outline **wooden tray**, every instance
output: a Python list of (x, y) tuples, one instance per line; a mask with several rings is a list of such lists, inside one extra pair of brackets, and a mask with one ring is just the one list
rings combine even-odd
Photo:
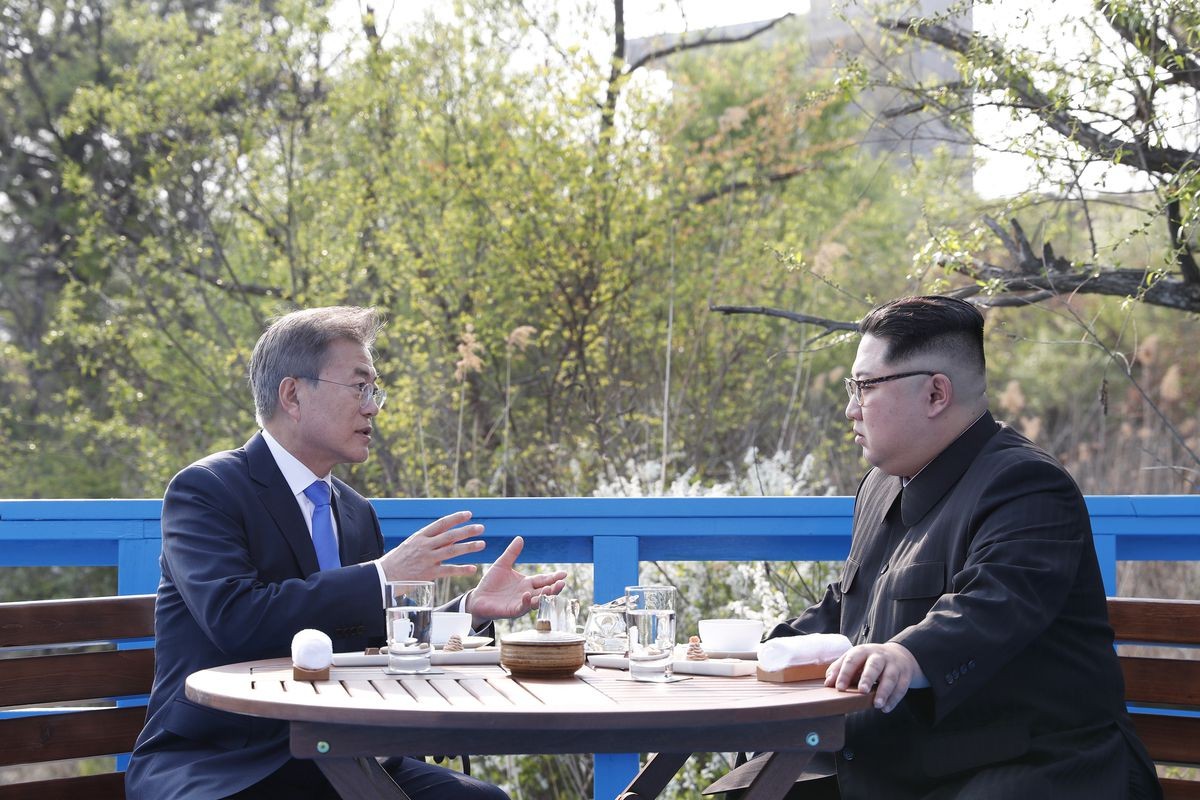
[(799, 665), (787, 667), (782, 670), (772, 671), (763, 670), (760, 665), (757, 670), (757, 680), (781, 683), (819, 679), (823, 679), (830, 664), (810, 664), (808, 665)]

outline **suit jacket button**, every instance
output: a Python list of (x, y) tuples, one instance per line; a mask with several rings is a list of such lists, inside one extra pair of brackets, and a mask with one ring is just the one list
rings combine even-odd
[(945, 676), (945, 680), (947, 684), (953, 684), (955, 680), (955, 676), (951, 673), (947, 673)]
[(855, 755), (853, 750), (846, 748), (841, 752), (845, 761), (850, 761), (854, 760)]

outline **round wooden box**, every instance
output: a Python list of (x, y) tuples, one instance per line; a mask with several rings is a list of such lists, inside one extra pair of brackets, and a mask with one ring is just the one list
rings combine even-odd
[(538, 621), (538, 630), (513, 633), (500, 638), (500, 664), (515, 676), (550, 678), (571, 677), (585, 663), (584, 636), (572, 633), (550, 631), (548, 621)]

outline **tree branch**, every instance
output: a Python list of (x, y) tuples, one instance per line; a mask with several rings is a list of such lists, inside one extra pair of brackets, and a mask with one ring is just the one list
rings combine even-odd
[[(995, 220), (985, 218), (985, 222), (1000, 238), (1012, 259), (1006, 267), (971, 258), (966, 264), (942, 259), (939, 266), (959, 272), (982, 284), (989, 284), (989, 295), (972, 301), (982, 306), (1020, 306), (1034, 304), (1054, 297), (1075, 294), (1093, 294), (1136, 298), (1148, 304), (1190, 312), (1200, 312), (1200, 284), (1183, 279), (1155, 275), (1150, 269), (1121, 269), (1109, 266), (1088, 264), (1078, 265), (1054, 254), (1048, 242), (1043, 245), (1039, 256), (1019, 225), (1013, 220), (1011, 236), (1002, 230)], [(979, 294), (985, 287), (977, 284), (955, 291), (956, 296), (967, 297)]]
[(732, 193), (740, 192), (760, 185), (781, 183), (808, 172), (814, 168), (811, 166), (802, 166), (754, 178), (733, 182), (711, 191), (695, 196), (682, 205), (679, 209), (701, 206)]
[(858, 332), (858, 322), (840, 321), (770, 307), (753, 306), (710, 305), (709, 310), (727, 315), (738, 314), (755, 314), (781, 318), (800, 323), (820, 326), (824, 331), (815, 338), (819, 338), (842, 331), (853, 332)]
[[(1142, 143), (1107, 134), (1057, 106), (1051, 98), (1036, 87), (1028, 75), (1014, 68), (1005, 75), (999, 75), (997, 80), (1016, 94), (1048, 127), (1094, 154), (1114, 163), (1123, 163), (1153, 173), (1170, 174), (1196, 168), (1197, 154), (1172, 147), (1148, 147)], [(967, 55), (975, 47), (980, 47), (1000, 64), (1009, 64), (1002, 49), (995, 43), (985, 37), (969, 35), (943, 25), (913, 19), (881, 20), (877, 23), (885, 29), (924, 40), (962, 55)]]
[(716, 36), (710, 35), (711, 31), (717, 29), (708, 29), (701, 32), (698, 38), (690, 40), (686, 40), (686, 34), (681, 34), (678, 41), (673, 44), (649, 52), (628, 66), (631, 72), (653, 61), (679, 53), (684, 51), (712, 45), (730, 44), (748, 41), (773, 28), (788, 18), (793, 17), (793, 13), (789, 12), (780, 17), (770, 21), (748, 33), (740, 36)]
[(1172, 83), (1188, 85), (1200, 92), (1200, 66), (1195, 53), (1182, 44), (1178, 37), (1175, 44), (1168, 42), (1158, 35), (1157, 25), (1147, 23), (1146, 19), (1139, 16), (1135, 26), (1132, 12), (1115, 13), (1113, 7), (1106, 3), (1100, 3), (1096, 6), (1114, 30), (1128, 43), (1150, 60), (1155, 66), (1168, 71), (1172, 76)]

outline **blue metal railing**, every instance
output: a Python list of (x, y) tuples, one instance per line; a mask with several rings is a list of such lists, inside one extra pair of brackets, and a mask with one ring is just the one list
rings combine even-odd
[[(849, 548), (852, 497), (742, 497), (734, 498), (522, 498), (500, 499), (382, 499), (374, 502), (389, 547), (434, 518), (466, 507), (486, 526), (487, 549), (477, 559), (482, 563), (491, 562), (514, 535), (525, 537), (524, 563), (593, 564), (595, 598), (609, 599), (637, 580), (640, 561), (843, 560)], [(0, 566), (117, 566), (119, 594), (151, 593), (157, 587), (161, 502), (157, 500), (0, 500)], [(1200, 496), (1088, 496), (1096, 547), (1108, 595), (1115, 595), (1118, 560), (1200, 560)], [(636, 755), (597, 755), (595, 796), (615, 796), (637, 769)]]

